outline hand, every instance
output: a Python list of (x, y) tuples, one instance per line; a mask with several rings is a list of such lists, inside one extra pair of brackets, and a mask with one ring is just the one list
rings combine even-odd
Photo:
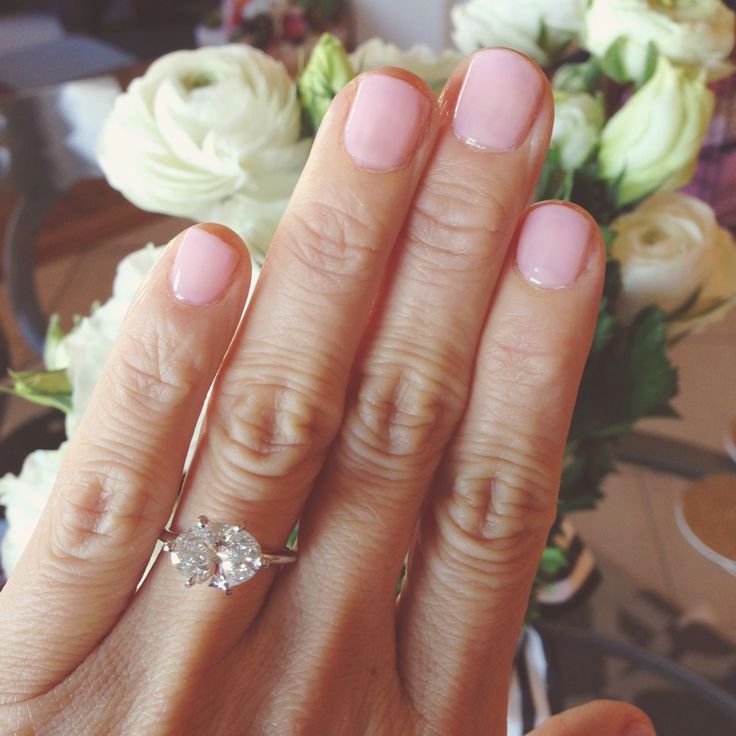
[[(28, 548), (0, 598), (0, 731), (17, 734), (503, 734), (511, 663), (539, 557), (554, 517), (566, 433), (597, 315), (605, 260), (597, 226), (585, 213), (568, 204), (548, 203), (526, 209), (548, 145), (552, 118), (551, 94), (542, 73), (521, 55), (490, 49), (461, 64), (438, 103), (420, 80), (397, 70), (372, 72), (340, 92), (319, 132), (313, 153), (275, 238), (247, 314), (239, 325), (250, 278), (249, 258), (234, 234), (213, 224), (191, 228), (169, 244), (132, 306), (90, 406), (70, 446), (51, 499)], [(188, 445), (213, 379), (205, 423), (171, 526), (181, 532), (200, 516), (245, 525), (265, 549), (281, 547), (300, 518), (298, 563), (262, 571), (228, 596), (201, 585), (188, 590), (167, 555), (161, 555), (137, 591), (142, 574), (176, 502)], [(551, 720), (538, 734), (617, 736), (652, 733), (645, 716), (624, 704), (596, 704)], [(408, 550), (411, 556), (398, 603), (394, 589)]]

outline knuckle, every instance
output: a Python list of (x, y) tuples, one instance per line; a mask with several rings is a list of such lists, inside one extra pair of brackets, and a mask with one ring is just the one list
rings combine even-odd
[(410, 235), (407, 247), (410, 252), (429, 262), (431, 266), (472, 273), (481, 267), (500, 262), (503, 256), (499, 249), (489, 247), (489, 243), (496, 239), (510, 228), (512, 222), (510, 205), (493, 194), (494, 187), (473, 177), (467, 180), (445, 173), (431, 176), (414, 205), (410, 218)]
[(236, 488), (241, 485), (244, 475), (297, 480), (309, 475), (334, 436), (339, 420), (339, 412), (330, 408), (334, 403), (323, 398), (312, 388), (295, 380), (279, 382), (256, 382), (246, 379), (233, 382), (222, 394), (212, 426), (222, 437), (217, 437), (212, 445), (216, 452), (218, 465), (229, 486)]
[(126, 335), (115, 358), (110, 365), (112, 375), (107, 383), (114, 403), (128, 414), (138, 414), (167, 416), (173, 407), (187, 401), (191, 396), (197, 381), (198, 369), (196, 353), (184, 339), (179, 340), (165, 331), (145, 329), (141, 333)]
[(515, 584), (520, 569), (535, 565), (542, 545), (556, 517), (556, 501), (560, 475), (561, 453), (557, 442), (509, 432), (507, 427), (479, 427), (476, 440), (467, 440), (461, 464), (448, 484), (450, 491), (440, 502), (437, 514), (439, 527), (446, 540), (449, 557), (459, 564), (484, 573), (492, 572), (496, 585)]
[(383, 468), (394, 476), (398, 469), (411, 474), (441, 447), (460, 416), (465, 400), (462, 377), (463, 373), (440, 369), (427, 369), (427, 362), (416, 358), (413, 365), (390, 364), (374, 366), (372, 374), (367, 374), (361, 382), (346, 430), (348, 444), (352, 446), (353, 462), (364, 466), (363, 471), (379, 472)]
[(346, 286), (346, 279), (352, 281), (371, 271), (366, 269), (381, 244), (383, 227), (374, 214), (366, 212), (365, 206), (358, 201), (346, 201), (346, 195), (336, 195), (332, 204), (314, 201), (307, 202), (294, 209), (283, 223), (289, 246), (281, 251), (285, 262), (279, 267), (303, 288), (323, 291), (326, 287), (338, 292)]
[(573, 335), (565, 336), (550, 332), (548, 323), (542, 325), (532, 312), (525, 314), (513, 313), (506, 316), (498, 315), (493, 333), (489, 335), (482, 349), (486, 370), (504, 379), (493, 383), (501, 388), (504, 395), (513, 394), (515, 399), (523, 402), (529, 392), (516, 390), (509, 392), (508, 388), (513, 385), (517, 389), (541, 389), (557, 383), (566, 375), (566, 366), (571, 356), (583, 350), (588, 352), (582, 340)]
[(71, 461), (58, 480), (53, 509), (54, 521), (49, 539), (51, 561), (67, 573), (72, 566), (76, 575), (84, 575), (84, 566), (87, 561), (101, 562), (118, 559), (119, 550), (132, 547), (143, 537), (155, 537), (167, 513), (157, 479), (146, 474), (144, 463), (138, 469), (131, 466), (122, 447), (117, 451), (108, 443), (103, 452), (92, 446), (78, 448), (78, 454), (87, 459)]

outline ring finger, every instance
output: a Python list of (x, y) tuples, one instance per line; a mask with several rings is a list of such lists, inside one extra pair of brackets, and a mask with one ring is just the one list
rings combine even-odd
[[(437, 128), (436, 103), (430, 91), (412, 75), (398, 72), (366, 74), (340, 92), (321, 125), (312, 153), (273, 241), (251, 305), (215, 387), (207, 417), (207, 429), (190, 470), (175, 523), (178, 529), (188, 528), (199, 514), (227, 522), (246, 521), (248, 531), (266, 548), (281, 547), (289, 535), (342, 418), (345, 389), (355, 353), (377, 293), (384, 269), (434, 142)], [(206, 591), (200, 602), (214, 615), (222, 612), (218, 640), (227, 648), (227, 618), (238, 635), (256, 609), (269, 578), (263, 573), (243, 588), (234, 588), (234, 597), (244, 596), (237, 621), (232, 619), (233, 601), (223, 606), (219, 596)], [(166, 565), (155, 570), (156, 585), (149, 585), (146, 595), (168, 597), (183, 581)]]

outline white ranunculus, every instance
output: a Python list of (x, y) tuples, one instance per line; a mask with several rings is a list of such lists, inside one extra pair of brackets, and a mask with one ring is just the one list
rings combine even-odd
[(64, 348), (69, 360), (67, 370), (72, 387), (72, 413), (67, 416), (67, 435), (71, 437), (88, 404), (127, 311), (142, 282), (163, 249), (150, 244), (126, 257), (118, 265), (111, 298), (102, 305), (93, 310), (89, 316), (81, 319), (79, 323), (63, 340)]
[(6, 576), (10, 574), (15, 567), (33, 532), (53, 487), (64, 454), (66, 443), (57, 450), (37, 450), (27, 457), (18, 476), (8, 474), (0, 479), (0, 503), (4, 506), (8, 525), (0, 550), (0, 555)]
[(505, 46), (524, 53), (542, 65), (549, 65), (561, 50), (573, 40), (581, 30), (587, 0), (562, 0), (542, 2), (538, 0), (470, 0), (470, 2), (455, 5), (452, 10), (453, 40), (460, 51), (467, 54), (477, 49), (490, 46)]
[(736, 299), (736, 245), (728, 231), (718, 225), (713, 210), (702, 201), (679, 192), (659, 192), (641, 203), (635, 211), (620, 217), (611, 224), (616, 236), (612, 246), (612, 256), (621, 263), (623, 288), (619, 303), (620, 316), (630, 322), (640, 310), (655, 304), (671, 314), (685, 308), (670, 324), (670, 334), (676, 335), (688, 330), (701, 327), (722, 317)]
[(574, 93), (554, 91), (554, 124), (551, 145), (559, 151), (562, 166), (572, 171), (585, 163), (598, 143), (605, 119), (604, 107), (602, 99), (583, 92)]
[(619, 183), (618, 198), (622, 205), (643, 197), (658, 189), (676, 189), (687, 183), (692, 177), (701, 145), (712, 116), (714, 101), (713, 93), (707, 88), (701, 75), (694, 75), (687, 70), (672, 66), (665, 57), (660, 57), (655, 74), (607, 123), (602, 133), (599, 159), (601, 176), (610, 181)]
[(395, 45), (374, 37), (360, 45), (349, 57), (353, 69), (356, 74), (375, 68), (390, 66), (406, 69), (423, 79), (434, 90), (439, 92), (463, 56), (449, 48), (436, 55), (428, 45), (416, 44), (404, 52)]
[(677, 64), (706, 69), (710, 80), (728, 74), (732, 67), (728, 60), (734, 44), (734, 15), (721, 0), (593, 0), (585, 18), (583, 37), (585, 47), (597, 56), (604, 56), (611, 46), (620, 39), (621, 62), (630, 79), (641, 80), (645, 70), (649, 44), (654, 44), (660, 54)]
[[(250, 46), (241, 44), (170, 53), (158, 60), (118, 98), (97, 145), (100, 164), (110, 183), (141, 209), (205, 221), (226, 214), (231, 220), (219, 220), (242, 234), (257, 259), (261, 261), (274, 226), (273, 212), (283, 213), (308, 154), (312, 139), (301, 139), (301, 113), (295, 85), (282, 64)], [(267, 228), (261, 221), (261, 211), (266, 211)]]

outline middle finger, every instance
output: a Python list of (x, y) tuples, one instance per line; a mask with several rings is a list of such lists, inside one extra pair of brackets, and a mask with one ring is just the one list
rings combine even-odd
[[(343, 427), (317, 491), (310, 499), (300, 533), (300, 601), (313, 594), (326, 598), (325, 585), (352, 610), (353, 604), (380, 596), (390, 612), (393, 592), (424, 496), (442, 453), (464, 408), (479, 338), (502, 264), (520, 214), (528, 201), (548, 147), (552, 118), (551, 94), (541, 69), (519, 53), (501, 48), (479, 51), (458, 68), (449, 82), (441, 100), (442, 126), (438, 146), (419, 189), (401, 242), (396, 250), (392, 278), (359, 365)], [(323, 571), (336, 555), (347, 562), (325, 580)]]

